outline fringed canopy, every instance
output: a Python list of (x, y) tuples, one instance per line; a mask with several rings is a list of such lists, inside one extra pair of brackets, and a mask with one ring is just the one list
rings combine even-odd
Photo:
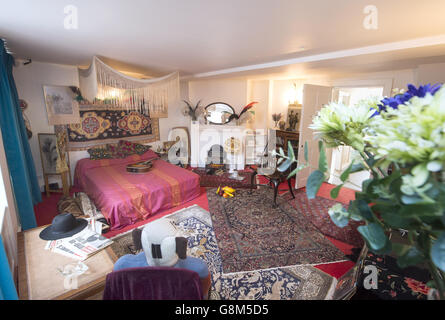
[(153, 118), (162, 118), (168, 116), (168, 103), (179, 98), (179, 76), (178, 72), (174, 72), (168, 75), (158, 78), (146, 79), (140, 79), (128, 76), (112, 68), (95, 56), (92, 63), (88, 69), (79, 69), (79, 84), (81, 92), (84, 98), (93, 102), (98, 100), (108, 104), (119, 106), (128, 111), (136, 111), (149, 115)]

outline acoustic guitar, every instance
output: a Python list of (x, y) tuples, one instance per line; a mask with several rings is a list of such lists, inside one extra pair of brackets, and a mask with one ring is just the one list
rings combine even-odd
[(152, 161), (153, 160), (149, 160), (145, 161), (139, 162), (136, 163), (127, 165), (126, 168), (127, 172), (134, 173), (146, 173), (150, 171), (153, 166)]

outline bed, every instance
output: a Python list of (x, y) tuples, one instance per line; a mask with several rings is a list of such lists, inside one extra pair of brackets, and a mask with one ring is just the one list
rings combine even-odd
[[(82, 188), (100, 210), (110, 224), (111, 230), (116, 230), (149, 217), (160, 211), (180, 205), (199, 196), (200, 190), (199, 175), (160, 159), (151, 149), (141, 155), (134, 155), (121, 159), (105, 159), (99, 160), (81, 159), (76, 164), (74, 181), (76, 186)], [(149, 172), (142, 174), (130, 173), (126, 171), (127, 164), (150, 159), (154, 159), (152, 168)]]

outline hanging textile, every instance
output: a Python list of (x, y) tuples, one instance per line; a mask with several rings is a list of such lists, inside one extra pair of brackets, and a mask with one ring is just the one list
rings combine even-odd
[(12, 71), (13, 65), (13, 57), (7, 53), (4, 47), (4, 42), (0, 38), (0, 124), (6, 156), (11, 178), (11, 182), (16, 201), (17, 209), (20, 219), (21, 227), (25, 230), (31, 228), (36, 227), (36, 221), (34, 213), (34, 204), (41, 201), (41, 193), (29, 144), (25, 124), (21, 112), (17, 91), (13, 77)]
[(148, 115), (152, 118), (163, 118), (168, 117), (168, 103), (179, 99), (179, 75), (177, 71), (163, 77), (150, 79), (140, 79), (128, 76), (114, 69), (106, 64), (98, 58), (94, 57), (89, 69), (79, 69), (79, 84), (83, 97), (92, 102), (99, 101), (105, 104), (109, 104), (122, 107), (128, 111), (136, 111)]
[(159, 140), (159, 119), (150, 117), (135, 111), (126, 111), (110, 105), (98, 105), (93, 104), (89, 105), (80, 105), (79, 109), (80, 115), (80, 119), (79, 123), (60, 126), (55, 126), (55, 132), (66, 132), (67, 143), (66, 147), (68, 151), (73, 151), (86, 150), (90, 148), (111, 143), (116, 143), (122, 139), (139, 143), (151, 143)]

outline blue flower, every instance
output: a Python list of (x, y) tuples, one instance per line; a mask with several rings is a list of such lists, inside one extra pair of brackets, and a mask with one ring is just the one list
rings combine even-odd
[(441, 88), (441, 84), (437, 84), (433, 85), (429, 84), (423, 86), (419, 86), (417, 89), (413, 84), (408, 84), (408, 91), (402, 94), (399, 94), (393, 97), (385, 98), (381, 100), (381, 104), (378, 105), (379, 110), (375, 112), (372, 116), (373, 117), (387, 110), (387, 107), (390, 107), (394, 109), (398, 109), (398, 106), (405, 103), (415, 96), (422, 98), (428, 93), (433, 95)]

